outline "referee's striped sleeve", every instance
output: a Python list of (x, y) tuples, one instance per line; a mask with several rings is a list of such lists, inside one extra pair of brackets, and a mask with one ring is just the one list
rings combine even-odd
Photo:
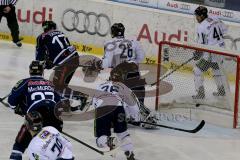
[(17, 0), (0, 0), (0, 5), (11, 5), (9, 4), (15, 5), (17, 2)]
[(11, 3), (9, 4), (16, 5), (17, 0), (11, 0)]

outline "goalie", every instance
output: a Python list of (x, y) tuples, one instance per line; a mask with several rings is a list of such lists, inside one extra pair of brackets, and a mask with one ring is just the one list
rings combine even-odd
[[(216, 84), (217, 86), (217, 92), (213, 92), (214, 97), (215, 96), (225, 96), (226, 94), (226, 89), (228, 88), (228, 84), (225, 76), (223, 70), (223, 58), (220, 56), (205, 52), (195, 52), (194, 55), (194, 60), (196, 61), (196, 65), (194, 68), (194, 78), (195, 86), (197, 93), (197, 94), (191, 97), (194, 99), (204, 99), (205, 97), (205, 91), (203, 83), (204, 79), (203, 76), (203, 72), (207, 71), (211, 68), (213, 72), (213, 76)], [(223, 22), (215, 18), (211, 17), (208, 16), (208, 12), (207, 8), (203, 6), (199, 6), (195, 11), (195, 13), (196, 19), (199, 24), (197, 28), (197, 33), (198, 37), (197, 42), (200, 44), (215, 46), (224, 48), (225, 44), (224, 41), (223, 36), (227, 31), (227, 29)]]

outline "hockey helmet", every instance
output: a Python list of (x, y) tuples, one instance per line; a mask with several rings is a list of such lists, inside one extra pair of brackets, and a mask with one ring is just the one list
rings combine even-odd
[(56, 23), (52, 21), (43, 21), (42, 23), (42, 27), (44, 31), (45, 32), (46, 32), (52, 29), (56, 29), (57, 27)]
[(39, 61), (32, 61), (30, 65), (29, 66), (29, 71), (30, 75), (42, 75), (44, 70), (43, 63)]
[(125, 28), (123, 24), (121, 23), (114, 23), (111, 27), (111, 32), (112, 38), (119, 36), (124, 36)]
[[(138, 67), (135, 63), (131, 62), (125, 62), (127, 61), (123, 62), (118, 65), (113, 69), (112, 70), (110, 73), (110, 77), (109, 79), (113, 81), (125, 82), (127, 79), (136, 77), (137, 76), (139, 77)], [(138, 75), (137, 75), (133, 73), (138, 73)], [(132, 77), (133, 76), (135, 77)]]
[(208, 11), (206, 7), (202, 6), (199, 6), (195, 9), (194, 14), (197, 16), (203, 16), (205, 18), (209, 17), (208, 16)]
[(40, 113), (36, 111), (31, 111), (33, 112), (28, 112), (25, 116), (25, 124), (27, 127), (29, 129), (33, 131), (39, 131), (41, 130), (43, 126), (42, 121), (42, 117)]
[(122, 74), (121, 70), (118, 69), (120, 68), (115, 68), (111, 70), (109, 80), (117, 82), (122, 82), (124, 78)]

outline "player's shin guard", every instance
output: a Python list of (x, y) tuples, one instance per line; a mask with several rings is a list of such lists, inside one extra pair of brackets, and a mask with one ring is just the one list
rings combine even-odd
[(117, 139), (114, 137), (109, 137), (104, 135), (102, 136), (98, 138), (97, 138), (96, 142), (98, 147), (100, 148), (104, 148), (109, 147), (111, 151), (113, 149), (117, 146)]
[(125, 132), (119, 133), (117, 133), (117, 136), (121, 144), (121, 148), (124, 152), (126, 156), (127, 160), (135, 160), (133, 150), (133, 144), (129, 134), (126, 130)]
[(22, 152), (23, 154), (25, 150), (28, 146), (32, 138), (31, 134), (28, 131), (25, 125), (22, 125), (21, 129), (19, 130), (21, 131), (19, 131), (14, 144), (13, 147), (10, 157), (10, 159), (15, 160), (22, 160)]
[(119, 133), (116, 134), (119, 141), (120, 141), (121, 147), (121, 148), (124, 152), (128, 151), (132, 152), (133, 150), (133, 145), (132, 141), (130, 137), (130, 135), (126, 130), (125, 132)]

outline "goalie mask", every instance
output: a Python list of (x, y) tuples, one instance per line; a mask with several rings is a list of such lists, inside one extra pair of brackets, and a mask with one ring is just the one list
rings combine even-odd
[(30, 75), (43, 75), (44, 68), (42, 63), (39, 61), (32, 61), (30, 65), (29, 66), (29, 71)]
[(57, 27), (55, 22), (51, 21), (43, 21), (42, 26), (42, 27), (45, 33), (46, 32), (50, 30), (53, 29), (55, 30)]
[(25, 124), (29, 130), (35, 131), (37, 132), (41, 130), (43, 126), (42, 121), (42, 117), (40, 113), (36, 111), (32, 111), (34, 112), (30, 112), (25, 115)]
[(112, 38), (120, 36), (123, 36), (124, 37), (125, 28), (123, 24), (121, 23), (114, 23), (111, 27), (111, 32)]

